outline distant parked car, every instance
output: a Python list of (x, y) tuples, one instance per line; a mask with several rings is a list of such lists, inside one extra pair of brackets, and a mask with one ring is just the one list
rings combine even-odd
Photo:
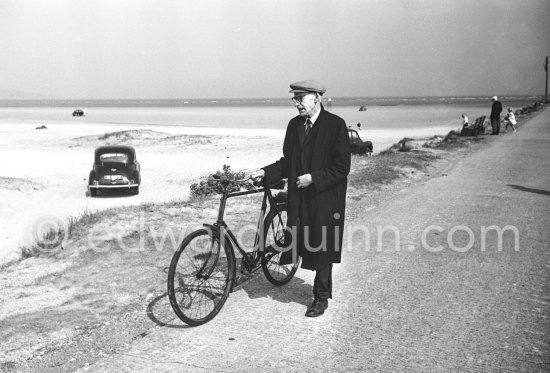
[(371, 141), (362, 141), (356, 130), (349, 128), (348, 133), (350, 141), (351, 150), (352, 154), (368, 154), (370, 155), (373, 151), (373, 145)]
[(139, 188), (141, 180), (140, 169), (140, 165), (136, 158), (136, 152), (132, 146), (102, 146), (95, 149), (94, 162), (93, 167), (89, 175), (89, 180), (88, 184), (90, 196), (94, 197), (104, 189), (126, 189), (134, 194), (139, 194)]
[(73, 111), (72, 116), (75, 117), (81, 117), (86, 115), (86, 112), (85, 111), (80, 109), (77, 109)]

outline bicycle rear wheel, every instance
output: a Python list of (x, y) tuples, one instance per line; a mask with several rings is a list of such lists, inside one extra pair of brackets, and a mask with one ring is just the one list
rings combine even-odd
[(228, 242), (220, 243), (219, 237), (213, 232), (204, 229), (200, 229), (188, 235), (173, 256), (168, 273), (168, 293), (171, 305), (174, 311), (181, 320), (191, 326), (197, 326), (205, 323), (213, 319), (223, 306), (230, 292), (235, 273), (235, 260), (233, 252)]
[(289, 282), (297, 271), (300, 261), (300, 257), (295, 264), (280, 265), (279, 262), (282, 252), (273, 249), (283, 247), (287, 217), (286, 207), (276, 211), (271, 211), (265, 219), (264, 230), (264, 246), (265, 250), (261, 260), (262, 269), (267, 279), (273, 284), (279, 286), (283, 285)]

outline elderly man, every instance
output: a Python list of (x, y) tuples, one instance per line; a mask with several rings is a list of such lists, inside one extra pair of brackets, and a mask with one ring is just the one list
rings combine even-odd
[(298, 110), (299, 115), (291, 119), (288, 125), (283, 146), (283, 156), (280, 160), (252, 173), (254, 177), (264, 176), (265, 185), (272, 185), (284, 178), (288, 178), (287, 229), (293, 241), (281, 256), (280, 264), (288, 264), (302, 256), (302, 268), (316, 271), (313, 287), (313, 302), (307, 307), (306, 316), (315, 317), (322, 315), (328, 306), (328, 299), (332, 297), (332, 264), (341, 262), (341, 255), (345, 210), (347, 178), (350, 168), (350, 145), (346, 123), (343, 119), (325, 110), (321, 102), (326, 87), (317, 82), (308, 80), (291, 84), (292, 101)]
[(500, 117), (502, 110), (502, 104), (498, 101), (498, 97), (494, 95), (491, 99), (493, 103), (492, 104), (490, 118), (492, 129), (492, 135), (499, 135), (500, 129)]

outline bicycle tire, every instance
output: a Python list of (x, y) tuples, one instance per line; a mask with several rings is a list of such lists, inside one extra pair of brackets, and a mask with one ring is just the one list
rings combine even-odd
[(219, 239), (216, 233), (205, 229), (200, 229), (189, 234), (182, 242), (180, 246), (173, 256), (170, 265), (168, 275), (168, 292), (170, 303), (175, 313), (182, 321), (191, 326), (197, 326), (212, 320), (222, 308), (229, 295), (235, 275), (235, 256), (231, 245), (226, 239), (220, 246)]
[[(289, 282), (295, 274), (298, 268), (300, 261), (299, 257), (296, 263), (285, 265), (280, 265), (279, 262), (281, 256), (281, 252), (265, 251), (261, 259), (261, 264), (264, 274), (268, 281), (277, 286), (281, 286)], [(266, 218), (264, 224), (264, 249), (276, 243), (280, 248), (284, 239), (284, 234), (286, 225), (287, 213), (286, 208), (281, 208), (277, 211), (271, 211)]]

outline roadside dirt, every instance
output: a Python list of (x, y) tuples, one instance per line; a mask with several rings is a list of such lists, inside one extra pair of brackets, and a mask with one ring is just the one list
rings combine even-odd
[[(102, 221), (74, 234), (75, 239), (46, 257), (31, 258), (4, 266), (0, 272), (0, 306), (2, 310), (0, 336), (0, 371), (43, 372), (71, 372), (90, 365), (101, 358), (123, 353), (133, 343), (160, 327), (187, 328), (175, 316), (170, 307), (166, 292), (167, 271), (173, 251), (184, 236), (205, 222), (214, 222), (219, 201), (216, 197), (196, 202), (160, 205), (144, 205), (134, 208), (131, 213), (108, 215)], [(388, 184), (371, 188), (350, 186), (347, 207), (347, 222), (360, 221), (363, 213), (390, 199), (407, 192), (407, 188), (435, 177), (444, 177), (462, 158), (493, 140), (485, 136), (483, 141), (456, 148), (452, 151), (439, 151), (440, 158), (424, 170), (404, 169), (402, 177)], [(251, 196), (232, 201), (226, 214), (229, 225), (236, 229), (255, 224), (260, 196)], [(353, 172), (360, 170), (368, 160), (353, 156)], [(250, 230), (243, 240), (250, 243), (254, 234)]]

